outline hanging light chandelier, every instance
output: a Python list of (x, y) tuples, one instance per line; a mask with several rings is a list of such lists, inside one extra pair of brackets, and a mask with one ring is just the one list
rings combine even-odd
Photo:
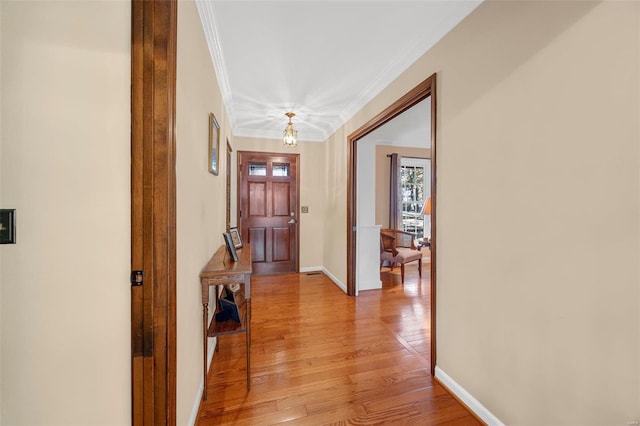
[(288, 112), (284, 114), (290, 119), (283, 133), (283, 138), (284, 146), (289, 147), (295, 147), (297, 144), (297, 131), (293, 127), (291, 118), (296, 115), (292, 112)]

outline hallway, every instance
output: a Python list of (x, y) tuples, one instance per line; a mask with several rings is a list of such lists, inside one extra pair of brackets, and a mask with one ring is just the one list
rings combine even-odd
[(243, 335), (225, 336), (220, 339), (220, 351), (215, 354), (208, 378), (208, 400), (201, 405), (197, 425), (229, 424), (302, 424), (306, 425), (327, 424), (425, 424), (472, 425), (480, 423), (429, 375), (429, 281), (428, 264), (424, 264), (423, 279), (419, 281), (416, 266), (407, 267), (406, 285), (400, 285), (399, 268), (394, 273), (382, 272), (383, 289), (363, 292), (356, 298), (347, 297), (325, 275), (316, 273), (254, 277), (252, 281), (252, 392), (246, 393), (245, 372), (245, 348)]

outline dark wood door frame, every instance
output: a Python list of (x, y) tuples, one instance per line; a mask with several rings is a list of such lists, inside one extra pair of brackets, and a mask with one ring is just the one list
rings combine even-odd
[(431, 225), (431, 293), (430, 297), (431, 339), (431, 374), (435, 376), (436, 356), (436, 220), (436, 187), (436, 151), (436, 74), (433, 74), (395, 102), (370, 120), (357, 130), (349, 135), (347, 139), (349, 148), (348, 159), (347, 228), (347, 293), (353, 297), (356, 293), (355, 282), (356, 260), (355, 256), (356, 252), (357, 202), (357, 145), (360, 139), (424, 99), (431, 96), (431, 158), (432, 162), (431, 173), (431, 192), (432, 202)]
[(176, 424), (176, 187), (175, 164), (175, 120), (177, 0), (132, 0), (131, 95), (131, 271), (142, 271), (142, 283), (131, 287), (132, 399), (132, 425)]
[(226, 141), (226, 165), (227, 165), (225, 173), (226, 179), (226, 232), (230, 232), (231, 224), (231, 166), (231, 157), (233, 150), (228, 139)]

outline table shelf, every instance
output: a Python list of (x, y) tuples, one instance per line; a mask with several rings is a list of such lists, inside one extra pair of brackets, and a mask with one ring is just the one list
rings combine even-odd
[(233, 320), (219, 321), (215, 321), (215, 316), (219, 311), (219, 307), (217, 307), (208, 328), (207, 335), (209, 337), (214, 337), (242, 333), (246, 332), (247, 316), (247, 307), (246, 300), (243, 300), (239, 307), (240, 317), (241, 322), (239, 323)]

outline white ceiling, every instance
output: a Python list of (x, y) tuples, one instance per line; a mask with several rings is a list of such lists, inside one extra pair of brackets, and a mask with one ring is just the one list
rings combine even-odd
[(381, 126), (366, 135), (361, 139), (360, 143), (364, 142), (376, 145), (388, 145), (400, 147), (427, 148), (431, 148), (431, 97), (428, 97)]
[(293, 111), (296, 115), (293, 120), (300, 141), (324, 141), (346, 121), (472, 11), (482, 0), (315, 1), (311, 0), (283, 1), (242, 1), (196, 0), (234, 135), (253, 137), (280, 138), (287, 122), (284, 112)]

